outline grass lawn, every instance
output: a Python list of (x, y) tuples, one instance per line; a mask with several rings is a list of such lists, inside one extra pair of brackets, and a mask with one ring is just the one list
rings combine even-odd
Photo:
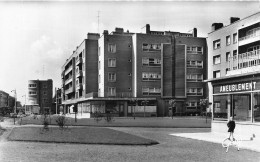
[(7, 140), (20, 141), (45, 142), (70, 143), (92, 144), (96, 144), (119, 145), (148, 145), (159, 144), (156, 141), (137, 136), (107, 128), (95, 127), (76, 127), (68, 128), (64, 130), (59, 129), (59, 127), (50, 127), (48, 131), (43, 131), (41, 127), (15, 127), (12, 131)]
[[(97, 123), (93, 118), (89, 119), (77, 119), (76, 123), (74, 118), (66, 117), (66, 124), (70, 126), (81, 126), (112, 127), (152, 127), (173, 128), (210, 128), (211, 126), (211, 119), (207, 119), (207, 124), (205, 118), (195, 118), (183, 117), (185, 118), (177, 117), (173, 118), (151, 117), (143, 118), (145, 117), (131, 118), (133, 117), (121, 118), (115, 117), (112, 122), (108, 122), (103, 119)], [(41, 125), (43, 120), (42, 117), (40, 117), (36, 119), (31, 116), (27, 116), (22, 119), (22, 125), (30, 124)], [(53, 125), (57, 125), (56, 121), (57, 117), (57, 116), (53, 115), (49, 118), (48, 116), (49, 124)], [(18, 123), (16, 124), (20, 124), (20, 120), (17, 119)]]

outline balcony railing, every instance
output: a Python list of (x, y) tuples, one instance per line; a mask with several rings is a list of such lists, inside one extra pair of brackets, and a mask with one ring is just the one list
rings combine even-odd
[(65, 94), (68, 94), (73, 92), (73, 88), (71, 88), (73, 87), (69, 88), (65, 90)]
[(238, 58), (237, 56), (233, 57), (230, 57), (228, 62), (230, 71), (229, 73), (230, 75), (230, 72), (235, 70), (238, 71), (238, 70), (253, 67), (255, 67), (260, 65), (260, 50), (253, 50), (255, 51), (245, 52), (247, 53), (238, 54)]
[(72, 71), (73, 68), (72, 65), (67, 69), (65, 71), (65, 76), (67, 74), (71, 71)]
[(133, 97), (132, 93), (130, 92), (124, 92), (112, 93), (106, 92), (103, 94), (96, 92), (91, 92), (93, 93), (89, 93), (84, 96), (87, 98), (129, 98)]
[(82, 57), (79, 57), (76, 61), (76, 65), (77, 65), (83, 62), (82, 59)]
[(260, 27), (256, 28), (252, 30), (252, 34), (244, 36), (244, 37), (239, 38), (239, 41), (241, 41), (255, 37), (260, 36)]
[(83, 75), (83, 74), (82, 70), (77, 69), (76, 72), (76, 77), (79, 77)]

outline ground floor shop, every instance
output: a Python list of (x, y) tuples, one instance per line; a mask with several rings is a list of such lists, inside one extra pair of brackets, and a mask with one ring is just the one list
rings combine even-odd
[(260, 135), (260, 129), (259, 131), (260, 125), (260, 75), (246, 75), (226, 78), (211, 81), (212, 88), (210, 99), (213, 104), (212, 117), (212, 131), (217, 132), (227, 132), (227, 122), (230, 116), (237, 122), (235, 132), (249, 136), (253, 134), (257, 134)]

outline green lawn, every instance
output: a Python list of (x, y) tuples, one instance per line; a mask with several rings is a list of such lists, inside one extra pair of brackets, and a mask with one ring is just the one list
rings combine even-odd
[(159, 144), (156, 141), (137, 136), (107, 128), (95, 127), (75, 127), (69, 128), (62, 130), (57, 127), (50, 127), (48, 131), (43, 131), (42, 127), (15, 127), (12, 131), (7, 140), (21, 141), (44, 142), (70, 143), (91, 144), (95, 144), (118, 145), (148, 145)]

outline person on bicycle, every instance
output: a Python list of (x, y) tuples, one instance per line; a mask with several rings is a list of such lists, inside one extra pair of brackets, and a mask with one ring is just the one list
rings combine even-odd
[(233, 118), (231, 115), (229, 122), (227, 123), (228, 131), (229, 133), (230, 131), (229, 140), (232, 135), (232, 137), (233, 141), (234, 139), (233, 135), (234, 131), (236, 125), (234, 120), (233, 122)]

